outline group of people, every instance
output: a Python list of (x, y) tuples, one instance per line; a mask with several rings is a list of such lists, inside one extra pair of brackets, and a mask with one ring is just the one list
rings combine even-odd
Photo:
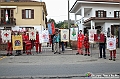
[[(90, 56), (90, 51), (89, 50), (90, 46), (88, 34), (85, 34), (85, 37), (83, 33), (82, 35), (82, 30), (80, 30), (77, 38), (77, 51), (76, 55), (80, 54), (81, 55), (85, 54), (84, 55), (84, 56), (88, 56), (86, 55)], [(106, 37), (104, 37), (104, 41), (103, 42), (99, 42), (99, 49), (100, 53), (99, 58), (103, 58), (106, 59), (106, 50), (105, 52), (106, 48)], [(116, 49), (114, 50), (109, 50), (110, 54), (110, 59), (108, 60), (112, 60), (115, 61), (116, 57)], [(114, 35), (111, 35), (111, 38), (114, 38)], [(85, 51), (83, 51), (83, 48), (85, 48)], [(104, 35), (102, 32), (99, 34), (103, 34)], [(116, 43), (118, 42), (117, 40)], [(84, 52), (86, 53), (83, 53)]]
[[(31, 50), (35, 45), (36, 51), (36, 53), (40, 53), (41, 51), (41, 44), (39, 42), (39, 34), (40, 33), (36, 32), (36, 40), (29, 40), (29, 34), (26, 32), (25, 32), (21, 34), (19, 33), (21, 32), (12, 32), (12, 35), (17, 36), (18, 35), (22, 35), (23, 47), (23, 55), (25, 52), (28, 56), (28, 54), (32, 54), (31, 51)], [(12, 55), (13, 55), (12, 52), (13, 51), (12, 48), (13, 48), (12, 43), (12, 39), (10, 43), (8, 40), (7, 45), (7, 56)], [(22, 54), (21, 50), (16, 50), (16, 56), (18, 56)], [(28, 45), (29, 43), (29, 47)], [(29, 51), (28, 52), (28, 50), (29, 50)]]

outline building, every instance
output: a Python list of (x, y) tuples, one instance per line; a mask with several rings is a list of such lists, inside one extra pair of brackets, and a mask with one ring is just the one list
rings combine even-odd
[[(0, 29), (11, 29), (17, 26), (17, 27), (24, 28), (33, 28), (41, 30), (46, 29), (47, 19), (46, 17), (47, 15), (46, 5), (45, 2), (39, 2), (31, 0), (0, 0)], [(5, 16), (7, 15), (8, 17)]]
[[(111, 33), (117, 36), (118, 34), (118, 27), (120, 27), (120, 0), (76, 0), (76, 1), (70, 10), (70, 13), (74, 13), (75, 15), (75, 23), (77, 23), (79, 27), (79, 31), (80, 29), (84, 31), (84, 33), (87, 33), (87, 30), (90, 29), (97, 29), (97, 32), (100, 33), (100, 31), (103, 31), (106, 36), (110, 36)], [(78, 19), (76, 19), (78, 15), (82, 17)]]

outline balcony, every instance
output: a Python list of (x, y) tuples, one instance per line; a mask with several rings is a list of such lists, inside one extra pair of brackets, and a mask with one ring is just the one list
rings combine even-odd
[(16, 24), (16, 19), (14, 18), (9, 18), (7, 22), (6, 22), (5, 18), (0, 18), (1, 19), (0, 22), (0, 26), (4, 26), (9, 27), (17, 25)]

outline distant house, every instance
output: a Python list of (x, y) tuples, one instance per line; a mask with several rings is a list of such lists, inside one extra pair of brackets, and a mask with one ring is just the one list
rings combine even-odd
[[(0, 0), (0, 28), (7, 29), (12, 29), (10, 28), (18, 26), (21, 27), (29, 28), (34, 27), (32, 28), (37, 27), (44, 29), (46, 28), (47, 20), (46, 15), (47, 17), (47, 13), (46, 6), (45, 2), (40, 2), (29, 0)], [(6, 12), (8, 16), (8, 20), (6, 23)]]
[(97, 29), (98, 34), (101, 31), (103, 31), (107, 37), (108, 36), (112, 33), (112, 34), (117, 35), (118, 29), (119, 26), (120, 28), (120, 0), (76, 0), (76, 1), (70, 10), (70, 13), (75, 13), (75, 18), (78, 14), (79, 15), (82, 17), (78, 19), (80, 20), (75, 19), (76, 23), (78, 24), (79, 28), (80, 29), (84, 31), (84, 33), (87, 33), (87, 30), (93, 28)]

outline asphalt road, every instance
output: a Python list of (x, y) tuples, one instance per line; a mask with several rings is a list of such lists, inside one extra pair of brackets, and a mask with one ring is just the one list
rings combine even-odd
[(68, 76), (66, 77), (70, 76), (72, 77), (75, 76), (79, 77), (81, 76), (85, 76), (87, 72), (88, 72), (99, 75), (100, 74), (107, 74), (105, 73), (109, 74), (107, 73), (112, 74), (120, 74), (120, 63), (114, 63), (116, 64), (108, 63), (104, 64), (106, 63), (82, 63), (80, 64), (63, 64), (59, 65), (61, 64), (56, 65), (58, 64), (53, 65), (55, 64), (51, 65), (13, 65), (15, 64), (11, 65), (0, 65), (0, 77), (51, 77), (49, 76), (55, 77), (59, 76), (61, 77), (65, 76), (63, 77)]

